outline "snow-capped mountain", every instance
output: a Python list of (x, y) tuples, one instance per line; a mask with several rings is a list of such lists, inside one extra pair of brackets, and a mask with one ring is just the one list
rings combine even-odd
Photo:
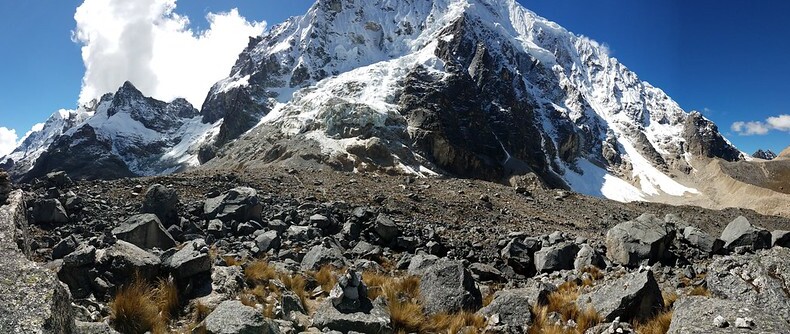
[(217, 125), (203, 123), (198, 111), (184, 99), (176, 99), (168, 104), (145, 96), (128, 81), (116, 93), (104, 95), (101, 99), (81, 108), (76, 111), (55, 113), (38, 131), (34, 131), (13, 153), (3, 159), (14, 178), (28, 180), (54, 170), (62, 170), (77, 178), (110, 178), (167, 174), (198, 164), (197, 155), (200, 143), (214, 136)]
[(697, 113), (687, 113), (662, 91), (639, 78), (594, 41), (572, 33), (522, 7), (513, 0), (430, 0), (376, 1), (320, 0), (304, 16), (295, 17), (252, 40), (227, 78), (214, 85), (203, 107), (204, 120), (211, 121), (232, 114), (244, 125), (232, 133), (221, 130), (218, 138), (259, 124), (208, 164), (212, 165), (251, 164), (324, 164), (340, 170), (371, 170), (425, 174), (446, 174), (503, 181), (514, 175), (535, 173), (547, 184), (620, 200), (640, 200), (663, 195), (680, 196), (699, 192), (677, 180), (694, 170), (694, 161), (703, 158), (742, 159), (742, 154), (723, 138), (714, 124)]
[(304, 16), (294, 17), (251, 40), (226, 78), (213, 85), (199, 113), (182, 99), (167, 103), (146, 98), (130, 84), (75, 113), (65, 125), (54, 121), (34, 134), (7, 159), (17, 177), (31, 178), (58, 168), (79, 177), (114, 177), (166, 174), (205, 162), (210, 167), (285, 165), (327, 166), (339, 170), (469, 177), (515, 183), (537, 179), (544, 184), (622, 201), (698, 196), (693, 174), (712, 157), (732, 161), (746, 158), (719, 133), (717, 126), (697, 112), (686, 112), (661, 90), (643, 81), (593, 40), (574, 34), (522, 7), (514, 0), (318, 0)]
[(772, 160), (776, 158), (777, 154), (770, 150), (765, 150), (759, 149), (754, 153), (753, 152), (752, 157), (755, 158), (766, 160)]
[(37, 124), (12, 152), (4, 157), (0, 158), (0, 168), (7, 169), (12, 169), (18, 171), (25, 171), (29, 170), (40, 156), (53, 142), (58, 137), (68, 130), (83, 123), (87, 119), (93, 115), (93, 111), (89, 105), (76, 110), (60, 110), (54, 113), (43, 123)]

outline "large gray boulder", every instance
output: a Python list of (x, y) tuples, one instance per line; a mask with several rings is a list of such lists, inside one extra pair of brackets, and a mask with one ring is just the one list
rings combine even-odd
[(756, 227), (749, 222), (747, 218), (739, 216), (727, 225), (720, 238), (725, 242), (724, 247), (728, 250), (733, 250), (737, 247), (745, 247), (752, 250), (764, 249), (771, 247), (771, 233), (767, 230)]
[(0, 250), (3, 254), (0, 258), (0, 304), (0, 333), (36, 333), (49, 334), (64, 333), (69, 334), (73, 332), (74, 316), (71, 306), (71, 297), (67, 289), (57, 278), (54, 273), (27, 259), (18, 246), (15, 239), (18, 224), (22, 231), (27, 231), (27, 224), (21, 190), (9, 194), (8, 200), (9, 204), (4, 206), (0, 203)]
[(112, 232), (118, 239), (126, 241), (144, 249), (149, 249), (158, 248), (164, 250), (170, 249), (176, 245), (176, 242), (160, 221), (157, 215), (153, 214), (139, 214), (129, 218), (120, 226), (113, 229)]
[(279, 333), (279, 329), (276, 324), (264, 318), (261, 312), (252, 307), (246, 306), (239, 301), (223, 301), (212, 313), (208, 315), (204, 321), (204, 325), (208, 334), (260, 334)]
[(392, 333), (390, 314), (389, 310), (382, 296), (372, 302), (367, 299), (357, 312), (342, 312), (336, 308), (330, 300), (323, 302), (316, 311), (313, 318), (313, 326), (322, 330), (331, 330), (343, 333), (353, 332), (375, 334), (381, 333), (382, 334)]
[(400, 235), (400, 230), (396, 223), (390, 218), (384, 214), (379, 214), (376, 220), (374, 225), (374, 229), (379, 236), (386, 242), (390, 242), (396, 238)]
[(619, 316), (622, 321), (629, 321), (634, 320), (643, 321), (660, 312), (664, 306), (662, 294), (651, 270), (627, 274), (621, 278), (598, 287), (591, 292), (581, 295), (578, 299), (578, 305), (581, 310), (593, 308), (607, 321), (612, 321)]
[(651, 214), (644, 214), (634, 220), (618, 224), (609, 230), (606, 235), (607, 256), (611, 261), (634, 268), (644, 262), (650, 264), (669, 258), (669, 248), (675, 236), (674, 230), (667, 227), (664, 221)]
[(691, 226), (687, 226), (683, 231), (683, 238), (692, 246), (704, 252), (711, 254), (719, 253), (724, 248), (724, 241), (716, 238), (703, 231), (698, 228)]
[(407, 270), (408, 275), (414, 276), (418, 276), (422, 275), (432, 266), (439, 260), (439, 257), (429, 254), (421, 253), (411, 257)]
[(69, 220), (67, 212), (59, 200), (55, 199), (40, 199), (35, 202), (33, 206), (33, 211), (32, 213), (35, 223), (40, 224), (63, 224), (68, 223)]
[(514, 290), (506, 290), (497, 292), (489, 305), (477, 312), (489, 319), (495, 318), (496, 321), (489, 320), (489, 324), (497, 326), (506, 326), (510, 327), (510, 332), (520, 332), (525, 333), (528, 327), (532, 323), (531, 308), (534, 303), (529, 300), (528, 292), (520, 289)]
[(706, 279), (707, 286), (713, 295), (753, 305), (758, 305), (766, 309), (774, 310), (790, 324), (790, 269), (790, 248), (775, 247), (768, 250), (763, 250), (753, 254), (736, 255), (717, 258), (709, 264)]
[(264, 253), (272, 249), (279, 249), (281, 245), (281, 240), (277, 232), (278, 231), (271, 230), (258, 235), (255, 239), (256, 244), (259, 250), (259, 252)]
[(304, 271), (315, 271), (320, 270), (322, 266), (329, 265), (338, 268), (346, 267), (348, 263), (340, 249), (321, 244), (323, 245), (317, 245), (310, 249), (301, 262), (301, 269)]
[(536, 271), (540, 273), (546, 273), (561, 270), (567, 270), (574, 269), (574, 261), (579, 250), (579, 246), (573, 243), (567, 242), (561, 242), (552, 246), (544, 247), (534, 254), (534, 260)]
[(203, 239), (197, 239), (185, 243), (181, 249), (168, 258), (165, 259), (163, 263), (165, 268), (169, 270), (176, 278), (183, 279), (191, 277), (198, 274), (207, 272), (211, 270), (211, 260), (208, 251), (208, 247)]
[(117, 240), (113, 245), (106, 249), (102, 249), (96, 250), (95, 256), (97, 265), (103, 268), (110, 272), (117, 282), (112, 282), (120, 285), (131, 281), (136, 274), (145, 279), (152, 279), (159, 274), (161, 267), (161, 262), (159, 257), (132, 244), (122, 240)]
[(591, 267), (596, 267), (602, 269), (606, 267), (605, 261), (602, 255), (591, 246), (588, 244), (582, 244), (574, 260), (573, 266), (575, 270), (580, 271), (586, 268)]
[(474, 281), (470, 272), (465, 268), (461, 262), (444, 259), (438, 261), (421, 276), (420, 293), (423, 303), (423, 308), (427, 314), (450, 313), (466, 310), (477, 310), (482, 304), (482, 299), (481, 294)]
[(155, 184), (148, 188), (145, 194), (140, 212), (155, 214), (164, 225), (168, 227), (179, 223), (178, 210), (179, 197), (177, 191), (174, 189), (166, 187), (160, 184)]
[(233, 189), (222, 195), (208, 199), (204, 203), (204, 213), (207, 219), (219, 219), (226, 222), (232, 220), (239, 222), (245, 222), (251, 220), (261, 222), (262, 206), (257, 195), (257, 190), (247, 187), (239, 187)]
[[(737, 333), (790, 333), (790, 325), (780, 317), (777, 311), (764, 306), (746, 303), (734, 300), (728, 300), (698, 296), (689, 296), (682, 298), (675, 303), (671, 323), (667, 333), (678, 334)], [(738, 319), (752, 319), (753, 326), (749, 328), (736, 328), (735, 324)]]
[(534, 253), (540, 248), (539, 244), (534, 244), (528, 245), (517, 238), (513, 238), (500, 252), (500, 256), (516, 273), (530, 277), (534, 275), (536, 270), (533, 258)]

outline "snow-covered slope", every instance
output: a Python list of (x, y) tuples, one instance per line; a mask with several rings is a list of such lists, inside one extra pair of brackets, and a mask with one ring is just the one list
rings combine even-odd
[[(261, 121), (231, 148), (221, 152), (209, 165), (292, 163), (319, 163), (345, 170), (372, 170), (426, 174), (440, 173), (497, 180), (532, 172), (551, 186), (566, 186), (581, 192), (625, 201), (694, 194), (699, 191), (673, 177), (694, 172), (693, 161), (704, 158), (742, 159), (741, 153), (723, 138), (714, 124), (697, 113), (686, 113), (661, 90), (641, 80), (594, 41), (572, 33), (522, 7), (513, 0), (378, 0), (372, 1), (320, 0), (303, 16), (293, 18), (251, 42), (234, 67), (230, 76), (216, 84), (208, 95), (203, 112), (204, 120), (225, 117), (229, 111)], [(248, 121), (235, 135), (252, 127), (255, 122)]]
[(111, 178), (129, 176), (147, 176), (171, 173), (198, 164), (197, 157), (198, 149), (202, 142), (211, 139), (219, 125), (202, 123), (199, 112), (185, 100), (179, 99), (167, 103), (143, 96), (131, 83), (127, 82), (115, 94), (106, 94), (99, 100), (72, 112), (60, 112), (53, 115), (40, 130), (33, 133), (8, 157), (13, 177), (24, 180), (40, 176), (53, 170), (63, 170), (78, 178)]
[(52, 114), (44, 123), (40, 123), (34, 126), (29, 132), (26, 137), (21, 140), (19, 146), (5, 157), (0, 157), (0, 166), (6, 169), (11, 169), (11, 165), (15, 171), (25, 172), (29, 170), (42, 153), (44, 153), (57, 137), (73, 127), (78, 126), (93, 115), (93, 111), (89, 105), (75, 110), (60, 110)]

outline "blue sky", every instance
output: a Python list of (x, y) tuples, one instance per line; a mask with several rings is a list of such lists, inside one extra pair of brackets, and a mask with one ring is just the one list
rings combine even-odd
[[(790, 30), (785, 23), (785, 15), (790, 12), (790, 1), (773, 1), (749, 2), (745, 1), (615, 0), (519, 0), (528, 8), (578, 34), (583, 34), (608, 45), (614, 56), (648, 82), (663, 89), (686, 110), (700, 110), (719, 125), (721, 131), (741, 149), (749, 153), (759, 148), (768, 148), (778, 152), (790, 143), (790, 128), (779, 115), (790, 115), (790, 64), (787, 60), (790, 50)], [(0, 39), (4, 47), (0, 55), (0, 127), (14, 128), (19, 136), (60, 108), (75, 108), (85, 70), (79, 45), (72, 41), (72, 31), (75, 27), (74, 12), (83, 0), (0, 0)], [(175, 12), (189, 17), (194, 31), (209, 28), (205, 14), (238, 8), (240, 15), (255, 21), (265, 20), (272, 26), (288, 17), (304, 13), (313, 0), (180, 0)], [(737, 122), (745, 122), (734, 131), (731, 126)], [(765, 134), (743, 135), (748, 132)]]

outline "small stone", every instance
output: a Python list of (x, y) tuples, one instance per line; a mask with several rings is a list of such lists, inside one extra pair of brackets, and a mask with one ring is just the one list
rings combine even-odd
[(713, 320), (713, 322), (714, 326), (718, 328), (725, 328), (729, 326), (729, 322), (723, 317), (720, 315)]
[(737, 317), (735, 323), (735, 327), (738, 328), (747, 329), (751, 329), (755, 325), (754, 322), (752, 318), (745, 318)]

